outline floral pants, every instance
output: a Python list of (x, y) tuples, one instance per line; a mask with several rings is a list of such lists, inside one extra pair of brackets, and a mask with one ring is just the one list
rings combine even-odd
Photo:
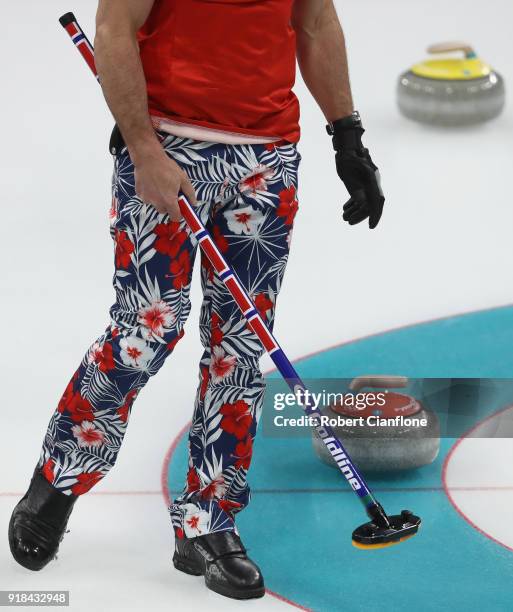
[[(174, 222), (135, 196), (133, 165), (125, 148), (115, 159), (112, 206), (110, 215), (115, 264), (113, 283), (117, 298), (110, 310), (110, 323), (101, 336), (90, 346), (67, 386), (48, 427), (38, 465), (49, 482), (64, 494), (83, 495), (104, 477), (115, 462), (122, 443), (134, 400), (151, 376), (157, 373), (184, 333), (184, 325), (190, 311), (190, 286), (193, 265), (198, 246), (184, 222)], [(204, 352), (200, 360), (199, 382), (189, 439), (189, 467), (184, 491), (169, 508), (177, 537), (191, 537), (216, 531), (235, 530), (234, 515), (249, 503), (250, 493), (247, 478), (265, 387), (259, 364), (262, 347), (207, 259), (201, 256), (201, 276), (203, 299), (199, 325)], [(261, 315), (272, 328), (276, 303), (288, 257), (292, 227), (298, 205), (296, 196), (299, 155), (295, 146), (284, 142), (268, 145), (222, 145), (159, 134), (165, 151), (186, 171), (198, 195), (198, 213), (254, 301)]]

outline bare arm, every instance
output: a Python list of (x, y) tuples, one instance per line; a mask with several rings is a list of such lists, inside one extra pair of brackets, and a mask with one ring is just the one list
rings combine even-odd
[(354, 110), (349, 78), (348, 66), (344, 35), (332, 0), (295, 0), (292, 18), (292, 24), (296, 32), (297, 42), (297, 58), (304, 81), (323, 112), (327, 120), (331, 122), (351, 114)]
[(155, 134), (148, 111), (147, 88), (137, 42), (137, 32), (146, 20), (155, 0), (100, 0), (97, 15), (95, 43), (95, 59), (104, 95), (111, 111), (122, 133), (135, 167), (136, 191), (143, 201), (150, 203), (161, 213), (168, 212), (173, 219), (180, 218), (177, 200), (178, 193), (181, 189), (191, 201), (195, 202), (194, 191), (185, 174), (176, 163), (166, 155)]
[(377, 226), (381, 218), (385, 199), (381, 187), (378, 169), (371, 158), (368, 149), (364, 148), (361, 142), (361, 137), (364, 131), (360, 122), (355, 118), (348, 123), (346, 118), (353, 113), (354, 109), (349, 78), (348, 63), (344, 35), (332, 0), (295, 0), (293, 5), (292, 24), (296, 32), (297, 44), (297, 56), (301, 72), (306, 84), (328, 121), (333, 124), (333, 144), (336, 151), (336, 166), (338, 175), (345, 185), (351, 197), (344, 207), (343, 219), (351, 225), (355, 225), (368, 218), (371, 230)]

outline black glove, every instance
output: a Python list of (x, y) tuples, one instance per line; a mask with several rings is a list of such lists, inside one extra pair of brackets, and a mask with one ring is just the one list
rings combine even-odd
[(350, 116), (336, 121), (326, 127), (328, 132), (333, 138), (333, 146), (336, 152), (336, 162), (337, 172), (340, 178), (344, 183), (351, 197), (344, 207), (343, 219), (351, 225), (357, 224), (369, 217), (369, 226), (372, 230), (377, 226), (381, 218), (385, 199), (381, 187), (379, 170), (370, 157), (368, 149), (364, 148), (361, 139), (364, 132), (359, 114), (355, 112)]

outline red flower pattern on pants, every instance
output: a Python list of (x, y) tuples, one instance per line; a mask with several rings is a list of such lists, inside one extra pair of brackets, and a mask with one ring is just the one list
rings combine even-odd
[(218, 225), (214, 225), (212, 229), (212, 236), (216, 245), (223, 254), (227, 252), (229, 248), (228, 242), (226, 238), (222, 233)]
[(278, 216), (283, 217), (285, 221), (285, 224), (291, 226), (293, 222), (298, 209), (298, 203), (296, 199), (296, 190), (294, 186), (290, 186), (289, 188), (280, 192), (280, 203), (277, 212)]
[[(65, 494), (84, 495), (110, 471), (120, 448), (138, 392), (160, 369), (182, 336), (190, 308), (190, 282), (198, 245), (183, 221), (177, 223), (139, 200), (135, 193), (133, 165), (126, 150), (116, 156), (113, 201), (110, 217), (116, 267), (113, 282), (117, 299), (110, 309), (110, 324), (87, 351), (61, 397), (48, 429), (39, 464), (46, 479)], [(213, 531), (235, 530), (234, 516), (249, 503), (250, 491), (247, 478), (265, 387), (259, 364), (263, 349), (207, 259), (202, 256), (201, 275), (203, 302), (200, 314), (200, 335), (204, 351), (200, 363), (200, 374), (189, 440), (188, 470), (185, 488), (169, 508), (177, 537), (193, 537)], [(283, 143), (264, 145), (224, 145), (192, 141), (161, 135), (164, 147), (188, 175), (196, 191), (199, 203), (197, 210), (242, 283), (251, 290), (257, 309), (272, 328), (277, 297), (288, 257), (290, 231), (297, 208), (297, 171), (300, 158), (294, 145)], [(222, 159), (223, 177), (209, 176), (218, 166)]]
[(191, 268), (190, 257), (188, 251), (183, 251), (178, 258), (173, 260), (170, 265), (170, 271), (174, 277), (173, 284), (174, 288), (178, 290), (186, 286), (189, 282)]
[(159, 223), (155, 228), (154, 231), (158, 238), (155, 242), (155, 250), (160, 253), (170, 256), (172, 258), (176, 257), (180, 249), (187, 240), (187, 233), (183, 228), (180, 223), (176, 222)]
[(130, 264), (131, 259), (131, 255), (134, 251), (134, 244), (130, 240), (126, 232), (124, 231), (116, 231), (116, 249), (115, 253), (116, 261), (116, 266), (120, 268), (128, 268)]
[(224, 417), (221, 421), (220, 426), (225, 432), (232, 434), (239, 440), (240, 440), (246, 437), (252, 424), (253, 419), (250, 410), (250, 406), (243, 400), (239, 400), (233, 404), (223, 404), (219, 411)]
[(77, 476), (77, 484), (73, 485), (71, 491), (73, 495), (81, 495), (87, 492), (96, 484), (101, 480), (102, 476), (102, 472), (93, 472), (91, 473), (82, 473)]
[(264, 322), (267, 318), (267, 312), (274, 310), (274, 304), (265, 293), (260, 293), (254, 297), (254, 303), (259, 313), (264, 320)]
[(217, 314), (213, 313), (211, 317), (211, 345), (216, 346), (221, 344), (223, 339), (223, 332), (221, 328), (222, 322)]
[(123, 405), (117, 409), (117, 414), (122, 422), (125, 423), (128, 421), (129, 416), (131, 407), (137, 395), (138, 391), (137, 389), (131, 389), (127, 394)]
[(249, 469), (252, 457), (252, 453), (253, 441), (250, 435), (243, 441), (238, 443), (235, 450), (236, 454), (236, 459), (235, 467), (240, 468)]
[(107, 372), (115, 367), (113, 356), (113, 351), (111, 343), (106, 343), (94, 353), (94, 359), (98, 364), (100, 371)]

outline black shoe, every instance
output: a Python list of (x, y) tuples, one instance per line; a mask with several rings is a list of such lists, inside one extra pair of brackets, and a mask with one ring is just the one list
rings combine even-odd
[(14, 509), (9, 525), (9, 543), (12, 555), (19, 564), (28, 569), (38, 571), (47, 565), (56, 555), (65, 532), (67, 523), (77, 497), (73, 495), (68, 496), (56, 490), (36, 468), (29, 488), (26, 494)]
[(259, 567), (247, 557), (246, 550), (238, 535), (230, 531), (223, 531), (193, 538), (175, 539), (174, 567), (188, 574), (205, 576), (205, 583), (208, 588), (222, 595), (236, 599), (248, 599), (262, 597), (265, 593), (264, 581)]

